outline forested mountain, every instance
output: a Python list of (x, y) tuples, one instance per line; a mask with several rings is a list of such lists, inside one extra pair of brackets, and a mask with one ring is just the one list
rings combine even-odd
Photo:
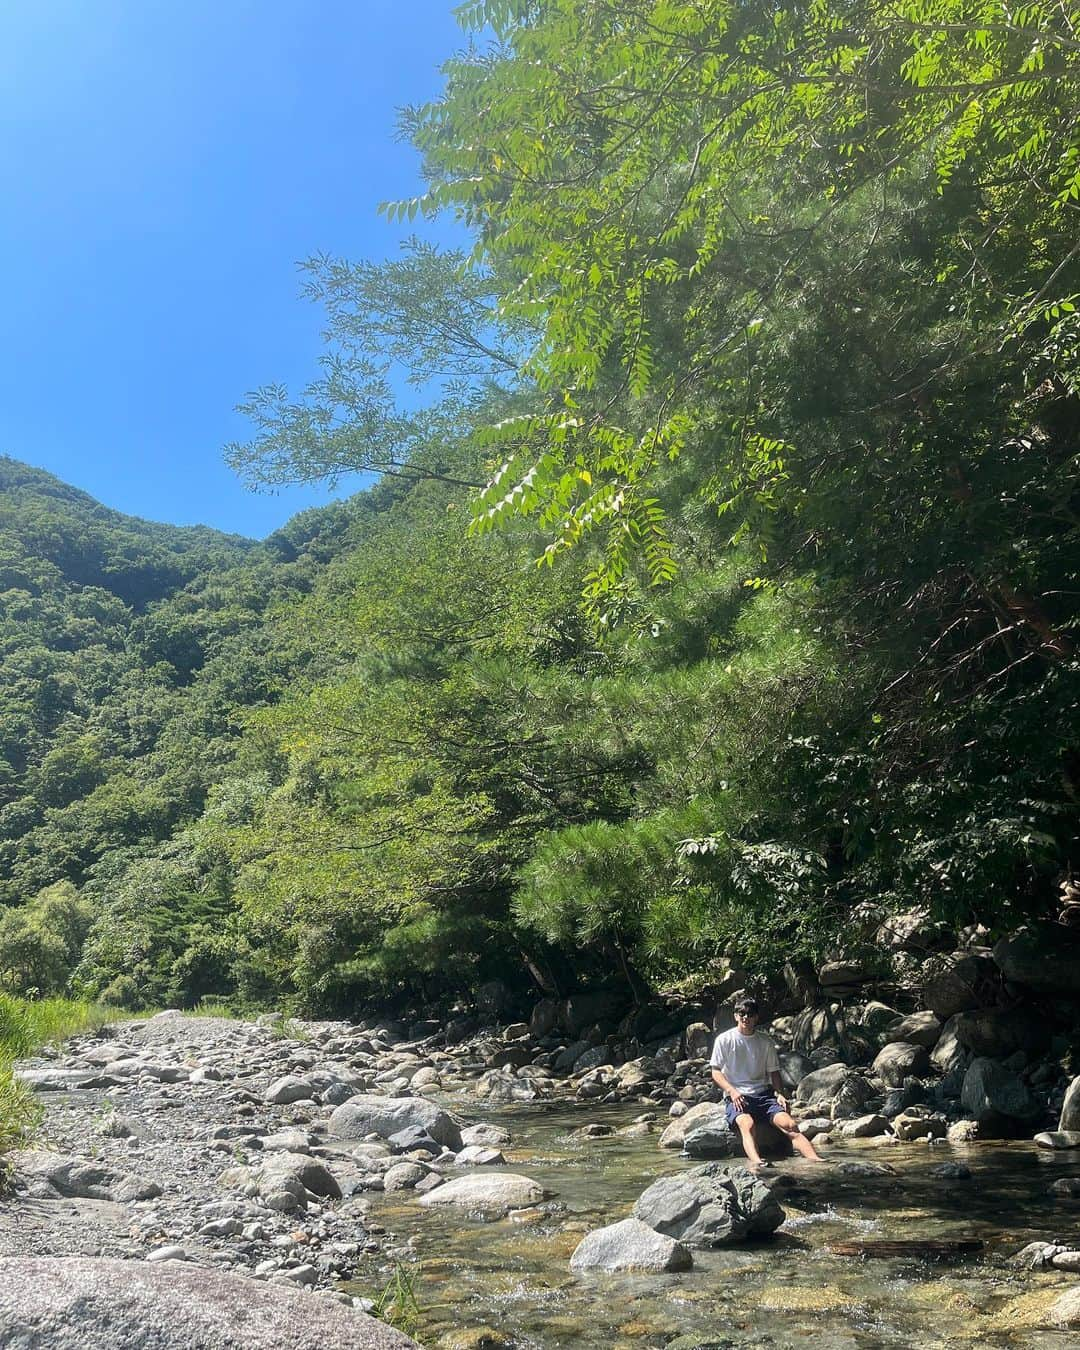
[(137, 1004), (219, 995), (348, 1011), (365, 1001), (467, 995), (491, 975), (552, 990), (603, 976), (631, 987), (709, 981), (733, 961), (752, 972), (861, 947), (884, 913), (920, 907), (961, 927), (1054, 918), (1080, 857), (1080, 701), (1075, 633), (1080, 619), (1080, 297), (1077, 16), (1066, 7), (894, 3), (765, 7), (710, 0), (478, 0), (460, 10), (477, 43), (447, 65), (444, 97), (405, 114), (430, 190), (392, 214), (451, 212), (472, 232), (471, 255), (414, 242), (385, 265), (320, 257), (307, 264), (310, 295), (326, 307), (327, 353), (302, 396), (270, 383), (246, 401), (254, 438), (226, 452), (238, 471), (264, 484), (372, 470), (380, 486), (331, 511), (308, 513), (261, 545), (122, 520), (20, 467), (38, 524), (14, 537), (9, 603), (2, 956), (14, 984), (63, 983)]

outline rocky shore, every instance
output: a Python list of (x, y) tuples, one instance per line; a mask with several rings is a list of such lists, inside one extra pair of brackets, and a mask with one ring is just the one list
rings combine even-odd
[[(41, 1094), (47, 1117), (35, 1147), (11, 1156), (0, 1214), (0, 1329), (62, 1323), (64, 1306), (88, 1288), (126, 1291), (123, 1299), (102, 1293), (80, 1346), (139, 1343), (116, 1338), (118, 1307), (132, 1326), (156, 1298), (179, 1297), (193, 1267), (215, 1271), (198, 1311), (219, 1340), (230, 1317), (263, 1316), (263, 1331), (232, 1327), (236, 1345), (272, 1345), (275, 1316), (289, 1326), (296, 1298), (308, 1299), (323, 1347), (410, 1344), (367, 1314), (374, 1305), (349, 1290), (361, 1264), (383, 1253), (386, 1236), (371, 1214), (373, 1195), (400, 1190), (422, 1207), (459, 1207), (462, 1215), (514, 1216), (544, 1204), (544, 1186), (505, 1163), (512, 1137), (483, 1116), (513, 1103), (575, 1104), (583, 1113), (582, 1134), (600, 1139), (614, 1128), (587, 1118), (592, 1104), (634, 1103), (639, 1114), (619, 1132), (657, 1136), (657, 1176), (626, 1218), (585, 1234), (572, 1254), (570, 1270), (674, 1272), (690, 1268), (695, 1250), (771, 1233), (785, 1220), (783, 1186), (745, 1171), (706, 1070), (709, 1047), (745, 981), (732, 967), (715, 1010), (672, 999), (627, 1009), (614, 989), (538, 1001), (526, 1020), (499, 1021), (505, 990), (482, 990), (487, 1009), (438, 1022), (286, 1023), (274, 1014), (252, 1023), (172, 1012), (115, 1024), (18, 1067), (19, 1076)], [(820, 1147), (920, 1142), (943, 1151), (941, 1177), (962, 1183), (971, 1172), (948, 1156), (950, 1144), (1015, 1137), (1078, 1161), (1052, 1182), (1062, 1215), (1062, 1232), (1016, 1254), (1023, 1268), (1080, 1271), (1080, 1239), (1071, 1241), (1072, 1209), (1080, 1192), (1080, 1077), (1075, 1073), (1076, 972), (1060, 949), (1052, 960), (1034, 953), (1045, 936), (1025, 932), (987, 949), (974, 933), (959, 947), (917, 914), (879, 936), (895, 968), (919, 952), (923, 976), (917, 985), (881, 979), (881, 964), (833, 961), (816, 970), (789, 967), (770, 996), (782, 1068), (804, 1130)], [(839, 1186), (894, 1169), (864, 1158), (827, 1168)], [(1061, 1306), (1038, 1312), (1052, 1325), (1080, 1325), (1080, 1285)], [(698, 1168), (665, 1177), (664, 1149), (699, 1160)], [(174, 1338), (162, 1347), (204, 1343)]]

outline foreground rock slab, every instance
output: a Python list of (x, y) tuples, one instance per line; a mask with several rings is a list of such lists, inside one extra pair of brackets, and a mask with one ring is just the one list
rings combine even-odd
[(743, 1167), (711, 1163), (679, 1175), (662, 1178), (646, 1189), (634, 1205), (633, 1216), (657, 1231), (695, 1248), (709, 1248), (755, 1236), (769, 1236), (784, 1221), (785, 1213), (769, 1188)]
[(684, 1271), (691, 1268), (693, 1260), (690, 1250), (680, 1242), (659, 1233), (637, 1219), (631, 1218), (588, 1233), (571, 1256), (570, 1267), (572, 1271), (600, 1270), (605, 1271), (639, 1271), (660, 1273)]
[(0, 1345), (68, 1350), (229, 1350), (405, 1350), (417, 1343), (373, 1318), (313, 1294), (175, 1262), (146, 1263), (90, 1258), (0, 1258)]

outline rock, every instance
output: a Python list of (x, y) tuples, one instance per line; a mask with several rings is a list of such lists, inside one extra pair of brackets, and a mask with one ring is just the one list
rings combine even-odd
[(942, 1023), (934, 1013), (929, 1011), (921, 1011), (903, 1018), (892, 1026), (889, 1033), (892, 1042), (906, 1042), (932, 1050), (940, 1038), (942, 1030)]
[(948, 940), (948, 933), (944, 925), (931, 920), (928, 911), (918, 908), (888, 918), (880, 925), (875, 935), (876, 944), (893, 951), (913, 952), (918, 953), (935, 950)]
[(481, 1145), (494, 1147), (504, 1145), (509, 1145), (512, 1141), (512, 1137), (509, 1131), (500, 1126), (488, 1123), (479, 1123), (474, 1125), (463, 1127), (460, 1132), (462, 1144), (466, 1146)]
[(828, 961), (820, 967), (817, 976), (819, 984), (826, 988), (830, 986), (860, 984), (873, 977), (861, 962), (848, 960)]
[(947, 1130), (946, 1122), (942, 1118), (912, 1114), (901, 1114), (892, 1121), (892, 1127), (899, 1139), (904, 1142), (908, 1142), (923, 1138), (944, 1138)]
[(1076, 1273), (1080, 1271), (1080, 1250), (1073, 1250), (1056, 1252), (1050, 1263), (1053, 1268)]
[(529, 1021), (529, 1031), (535, 1038), (540, 1039), (549, 1036), (554, 1030), (559, 1020), (559, 1006), (556, 1000), (551, 998), (543, 998), (534, 1006)]
[(847, 1040), (846, 1024), (840, 1004), (817, 1008), (807, 1008), (796, 1017), (792, 1027), (792, 1048), (807, 1055), (825, 1046), (833, 1047), (836, 1051), (836, 1058), (840, 1059), (840, 1052)]
[(571, 1257), (570, 1266), (572, 1271), (596, 1270), (615, 1271), (676, 1272), (690, 1269), (693, 1263), (690, 1249), (674, 1239), (663, 1235), (636, 1219), (631, 1218), (591, 1232), (582, 1240)]
[(971, 1170), (965, 1164), (950, 1161), (941, 1164), (930, 1169), (930, 1175), (949, 1180), (970, 1180), (972, 1176)]
[(457, 1154), (456, 1165), (461, 1166), (486, 1166), (503, 1165), (506, 1161), (502, 1152), (496, 1148), (482, 1145), (467, 1145)]
[(13, 1347), (47, 1347), (51, 1350), (142, 1350), (278, 1350), (405, 1350), (416, 1342), (373, 1318), (299, 1289), (257, 1282), (245, 1277), (164, 1259), (154, 1263), (107, 1259), (18, 1257), (0, 1259), (0, 1344)]
[(1080, 1076), (1076, 1076), (1071, 1081), (1067, 1089), (1063, 1103), (1058, 1126), (1059, 1131), (1073, 1132), (1080, 1131)]
[(1039, 1290), (1016, 1297), (994, 1314), (990, 1329), (998, 1330), (1012, 1337), (1025, 1330), (1042, 1328), (1051, 1329), (1064, 1329), (1080, 1326), (1080, 1286), (1073, 1285), (1062, 1292), (1059, 1286)]
[(415, 1151), (422, 1151), (436, 1157), (442, 1150), (441, 1144), (431, 1136), (427, 1129), (414, 1125), (398, 1131), (388, 1137), (387, 1142), (394, 1153), (403, 1153)]
[(796, 1091), (802, 1080), (809, 1074), (814, 1071), (815, 1065), (809, 1057), (797, 1051), (780, 1051), (778, 1055), (781, 1079), (787, 1089), (791, 1092)]
[(873, 1061), (872, 1070), (888, 1087), (900, 1087), (906, 1078), (913, 1076), (917, 1077), (927, 1072), (930, 1064), (929, 1055), (925, 1046), (902, 1041), (894, 1041), (885, 1045)]
[(371, 1133), (386, 1138), (409, 1126), (420, 1127), (440, 1144), (455, 1150), (462, 1146), (459, 1127), (448, 1113), (424, 1098), (389, 1098), (370, 1095), (357, 1095), (334, 1110), (330, 1117), (328, 1126), (330, 1134), (349, 1139), (362, 1139)]
[(734, 1157), (742, 1153), (741, 1144), (736, 1131), (729, 1125), (725, 1114), (715, 1113), (699, 1121), (690, 1129), (685, 1132), (683, 1140), (683, 1151), (691, 1157), (700, 1159)]
[(802, 1120), (799, 1124), (799, 1131), (812, 1140), (821, 1135), (828, 1134), (832, 1129), (833, 1123), (829, 1117), (815, 1117)]
[(535, 1080), (517, 1077), (511, 1069), (496, 1069), (484, 1073), (477, 1081), (474, 1088), (475, 1094), (493, 1103), (504, 1104), (515, 1102), (533, 1102), (549, 1094), (550, 1090), (546, 1084), (542, 1085)]
[[(877, 1000), (868, 1003), (856, 1011), (855, 1019), (859, 1027), (872, 1036), (886, 1039), (885, 1033), (899, 1021), (902, 1020), (896, 1010)], [(903, 1036), (889, 1035), (887, 1039), (900, 1040), (907, 1039)]]
[(1010, 1258), (1010, 1264), (1025, 1269), (1040, 1269), (1049, 1265), (1054, 1255), (1063, 1250), (1059, 1245), (1043, 1241), (1034, 1241), (1027, 1244), (1018, 1252)]
[(710, 1027), (705, 1022), (694, 1022), (687, 1027), (685, 1033), (686, 1058), (695, 1059), (701, 1059), (710, 1057), (714, 1037)]
[(1028, 1124), (1041, 1114), (1041, 1108), (1019, 1077), (994, 1060), (987, 1058), (975, 1058), (965, 1074), (960, 1100), (965, 1111), (979, 1123), (981, 1133), (984, 1138), (988, 1130), (1014, 1130), (1024, 1124)]
[(710, 1248), (747, 1237), (770, 1234), (784, 1221), (784, 1211), (769, 1188), (743, 1167), (712, 1162), (679, 1175), (658, 1179), (640, 1196), (634, 1207), (633, 1216), (657, 1231), (693, 1247)]
[(284, 1105), (303, 1100), (311, 1099), (314, 1093), (314, 1088), (308, 1080), (291, 1076), (285, 1076), (274, 1081), (267, 1090), (263, 1098), (268, 1104), (277, 1105)]
[(994, 961), (1007, 981), (1045, 994), (1075, 997), (1080, 987), (1080, 941), (1075, 934), (1056, 924), (1031, 926), (997, 942), (992, 951)]
[(426, 1207), (452, 1205), (468, 1210), (505, 1213), (510, 1210), (530, 1206), (543, 1199), (544, 1193), (542, 1186), (528, 1177), (513, 1173), (473, 1174), (452, 1180), (421, 1198), (420, 1203)]
[(661, 1148), (682, 1149), (686, 1134), (700, 1124), (718, 1117), (726, 1124), (725, 1108), (721, 1103), (707, 1102), (692, 1107), (679, 1117), (673, 1120), (662, 1133), (657, 1144)]
[(840, 1128), (841, 1135), (845, 1137), (861, 1138), (882, 1135), (888, 1131), (889, 1123), (885, 1116), (878, 1114), (870, 1114), (845, 1121)]
[(1080, 1177), (1058, 1177), (1051, 1185), (1049, 1189), (1051, 1194), (1068, 1198), (1075, 1198), (1080, 1197)]
[(568, 1072), (573, 1069), (577, 1062), (591, 1047), (590, 1042), (583, 1040), (576, 1040), (559, 1052), (554, 1061), (553, 1067), (556, 1072)]
[(17, 1175), (29, 1182), (37, 1192), (61, 1197), (94, 1199), (125, 1203), (154, 1198), (162, 1194), (161, 1187), (153, 1181), (120, 1171), (102, 1162), (86, 1160), (43, 1150), (24, 1150), (10, 1155), (10, 1161)]
[(1019, 1050), (1026, 1055), (1036, 1054), (1048, 1044), (1049, 1030), (1045, 1018), (1023, 1008), (988, 1008), (960, 1014), (955, 1017), (955, 1033), (960, 1044), (976, 1055), (1002, 1060)]
[(1080, 1148), (1080, 1131), (1060, 1131), (1042, 1132), (1035, 1135), (1033, 1142), (1040, 1147), (1055, 1150), (1064, 1150)]
[[(432, 1066), (421, 1066), (412, 1076), (410, 1082), (412, 1087), (416, 1089), (431, 1088), (437, 1088), (442, 1086), (441, 1074)], [(326, 1100), (325, 1092), (322, 1097)]]
[(965, 1069), (969, 1060), (969, 1055), (959, 1040), (956, 1029), (960, 1014), (954, 1014), (945, 1022), (938, 1039), (930, 1055), (931, 1063), (940, 1073), (947, 1074), (959, 1069)]
[(852, 1177), (867, 1178), (897, 1175), (897, 1169), (888, 1164), (865, 1161), (849, 1161), (837, 1164), (836, 1170), (840, 1175)]
[(998, 969), (989, 954), (982, 950), (957, 950), (948, 958), (942, 968), (928, 978), (922, 987), (922, 1001), (939, 1019), (944, 1020), (958, 1013), (980, 1007), (988, 1000), (998, 980)]
[(383, 1185), (384, 1191), (411, 1189), (428, 1174), (428, 1169), (415, 1162), (403, 1162), (394, 1165), (383, 1174)]
[(862, 1115), (874, 1096), (874, 1090), (867, 1080), (842, 1064), (834, 1064), (810, 1073), (800, 1083), (798, 1093), (800, 1102), (807, 1107), (829, 1106), (835, 1120)]
[(978, 1122), (973, 1120), (960, 1120), (950, 1125), (947, 1130), (946, 1137), (949, 1142), (955, 1144), (965, 1144), (977, 1141), (980, 1136), (980, 1128)]
[(600, 990), (575, 994), (563, 1001), (560, 1021), (569, 1035), (577, 1037), (586, 1029), (596, 1024), (617, 1023), (627, 1008), (628, 995), (622, 990)]
[(146, 1256), (145, 1261), (152, 1263), (163, 1261), (188, 1261), (188, 1255), (185, 1249), (179, 1245), (166, 1245), (152, 1249)]
[(339, 1081), (330, 1084), (321, 1094), (322, 1101), (325, 1105), (334, 1106), (340, 1105), (351, 1099), (357, 1093), (357, 1087)]

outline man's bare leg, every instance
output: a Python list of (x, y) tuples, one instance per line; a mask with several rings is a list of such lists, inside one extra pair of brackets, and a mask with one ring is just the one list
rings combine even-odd
[(753, 1117), (748, 1113), (740, 1113), (735, 1118), (735, 1124), (739, 1130), (748, 1162), (751, 1168), (759, 1167), (763, 1164), (757, 1148), (753, 1130), (754, 1124)]
[(820, 1162), (824, 1161), (814, 1148), (812, 1142), (799, 1130), (796, 1122), (792, 1116), (784, 1111), (773, 1116), (771, 1123), (785, 1134), (797, 1152), (809, 1161)]

